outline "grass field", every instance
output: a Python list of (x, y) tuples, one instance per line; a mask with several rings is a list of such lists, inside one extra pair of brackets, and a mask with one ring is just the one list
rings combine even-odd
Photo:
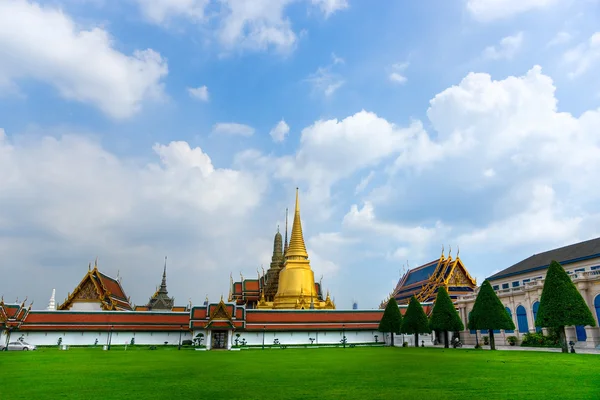
[(415, 348), (353, 348), (226, 351), (203, 352), (160, 348), (155, 352), (141, 346), (135, 349), (114, 348), (109, 352), (98, 349), (71, 349), (67, 351), (49, 348), (31, 352), (0, 352), (0, 399), (274, 399), (446, 399), (485, 398), (494, 399), (559, 398), (600, 399), (600, 357), (596, 355), (567, 354), (534, 352)]

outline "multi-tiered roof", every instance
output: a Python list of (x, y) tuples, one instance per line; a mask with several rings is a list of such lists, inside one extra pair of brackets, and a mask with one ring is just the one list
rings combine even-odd
[[(455, 299), (459, 296), (472, 293), (476, 286), (476, 280), (471, 277), (457, 253), (456, 258), (453, 259), (450, 253), (445, 257), (443, 251), (440, 258), (427, 263), (413, 269), (407, 271), (400, 279), (391, 296), (395, 298), (399, 304), (407, 304), (413, 295), (421, 302), (429, 302), (434, 300), (437, 294), (438, 288), (444, 286), (447, 290), (451, 298)], [(387, 303), (387, 298), (381, 305), (383, 309)]]

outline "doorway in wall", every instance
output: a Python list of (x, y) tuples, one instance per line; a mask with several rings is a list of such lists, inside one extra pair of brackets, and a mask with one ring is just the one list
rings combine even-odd
[(214, 349), (226, 349), (227, 347), (228, 332), (226, 331), (213, 331), (212, 334), (212, 344), (211, 348)]

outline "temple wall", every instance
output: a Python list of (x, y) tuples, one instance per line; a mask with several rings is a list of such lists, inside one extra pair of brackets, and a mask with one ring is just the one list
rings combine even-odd
[[(74, 346), (83, 345), (94, 345), (96, 339), (98, 339), (98, 345), (106, 345), (108, 340), (108, 332), (83, 332), (79, 331), (63, 332), (47, 331), (49, 332), (22, 332), (16, 331), (11, 334), (11, 341), (17, 340), (22, 334), (24, 337), (24, 341), (32, 344), (41, 346), (52, 345), (57, 345), (58, 339), (62, 337), (62, 344)], [(162, 345), (166, 342), (173, 345), (179, 344), (179, 332), (112, 332), (111, 345), (120, 345), (129, 344), (133, 337), (136, 345)], [(192, 336), (191, 332), (187, 331), (182, 333), (181, 340), (191, 340)], [(4, 341), (6, 336), (3, 336)]]
[[(317, 332), (285, 331), (272, 331), (266, 330), (264, 333), (264, 345), (273, 345), (275, 340), (278, 339), (281, 345), (288, 345), (311, 344), (310, 338), (315, 338), (314, 344), (340, 344), (343, 336), (341, 331), (321, 331)], [(382, 343), (383, 337), (383, 333), (376, 331), (359, 331), (345, 330), (347, 344), (358, 343), (375, 343), (375, 335), (378, 335), (378, 341)], [(263, 344), (263, 332), (249, 332), (241, 331), (235, 332), (229, 331), (229, 340), (230, 344), (235, 345), (235, 339), (241, 340), (246, 339), (246, 345), (252, 345), (257, 346)], [(209, 333), (204, 330), (194, 330), (194, 337), (199, 333), (205, 334), (204, 345)], [(240, 334), (239, 338), (234, 335)]]

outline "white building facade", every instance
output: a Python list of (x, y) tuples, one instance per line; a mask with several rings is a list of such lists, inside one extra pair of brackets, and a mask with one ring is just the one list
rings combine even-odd
[[(600, 238), (537, 254), (487, 278), (513, 320), (516, 328), (514, 331), (495, 331), (496, 344), (508, 344), (505, 339), (509, 336), (516, 336), (520, 344), (523, 335), (527, 333), (540, 332), (546, 333), (545, 329), (535, 328), (535, 320), (541, 296), (547, 269), (552, 260), (558, 261), (571, 277), (580, 294), (590, 309), (596, 321), (596, 326), (572, 326), (566, 328), (567, 342), (574, 341), (576, 348), (600, 348)], [(456, 303), (460, 316), (466, 327), (468, 322), (468, 317), (473, 307), (477, 293), (460, 297)], [(489, 333), (466, 330), (461, 333), (461, 337), (466, 344), (473, 344)]]

